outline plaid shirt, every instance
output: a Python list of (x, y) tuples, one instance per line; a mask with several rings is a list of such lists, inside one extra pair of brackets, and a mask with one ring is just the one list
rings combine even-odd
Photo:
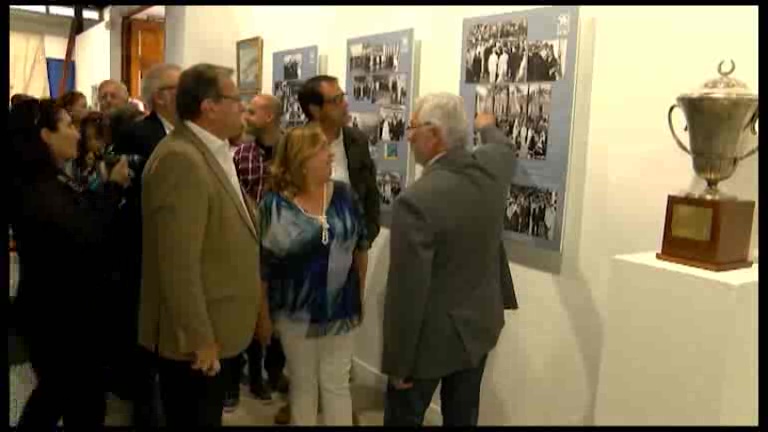
[(269, 159), (265, 150), (259, 144), (254, 141), (246, 141), (241, 144), (234, 153), (234, 162), (239, 180), (244, 191), (255, 201), (257, 206), (260, 202), (266, 190), (267, 180), (269, 178), (268, 167)]

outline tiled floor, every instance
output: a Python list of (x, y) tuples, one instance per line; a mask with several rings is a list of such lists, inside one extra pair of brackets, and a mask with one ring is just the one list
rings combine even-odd
[[(269, 426), (274, 425), (274, 418), (279, 409), (286, 403), (285, 398), (277, 394), (273, 394), (273, 400), (268, 402), (256, 400), (250, 393), (247, 386), (241, 386), (241, 403), (235, 412), (223, 414), (223, 426)], [(108, 410), (106, 426), (130, 426), (131, 407), (130, 403), (122, 401), (112, 396), (108, 401)], [(376, 410), (363, 410), (358, 413), (361, 425), (366, 426), (381, 426), (383, 422), (383, 412)], [(322, 422), (321, 416), (318, 422)]]

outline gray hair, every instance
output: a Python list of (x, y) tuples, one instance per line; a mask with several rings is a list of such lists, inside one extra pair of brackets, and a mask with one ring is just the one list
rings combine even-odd
[(117, 86), (121, 91), (121, 93), (125, 96), (126, 100), (130, 98), (129, 92), (127, 86), (123, 82), (116, 80), (108, 79), (101, 82), (98, 88), (98, 93), (100, 94), (104, 86), (108, 84), (112, 84)]
[(182, 70), (180, 66), (173, 64), (159, 64), (152, 67), (142, 79), (141, 94), (141, 98), (149, 111), (154, 110), (154, 102), (153, 97), (160, 87), (162, 77), (168, 72), (173, 71), (180, 71)]
[(438, 128), (445, 142), (448, 147), (455, 147), (462, 146), (466, 144), (468, 130), (468, 124), (464, 106), (464, 102), (462, 97), (448, 93), (434, 93), (423, 96), (416, 101), (414, 110), (420, 122), (432, 124)]

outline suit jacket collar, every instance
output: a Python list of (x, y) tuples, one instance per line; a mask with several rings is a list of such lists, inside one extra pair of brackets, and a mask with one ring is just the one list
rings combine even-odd
[(239, 191), (235, 190), (226, 173), (215, 156), (204, 142), (182, 121), (174, 130), (171, 134), (177, 134), (193, 145), (204, 157), (208, 165), (224, 188), (246, 224), (253, 235), (258, 239), (257, 233), (255, 229), (253, 214), (250, 209), (244, 208), (240, 200), (239, 193), (243, 196), (246, 203), (250, 202), (244, 197), (248, 194), (243, 194), (242, 190)]
[(448, 150), (440, 157), (431, 164), (424, 168), (422, 176), (426, 175), (436, 170), (445, 169), (449, 169), (463, 165), (472, 158), (471, 154), (462, 146), (460, 147), (455, 147)]

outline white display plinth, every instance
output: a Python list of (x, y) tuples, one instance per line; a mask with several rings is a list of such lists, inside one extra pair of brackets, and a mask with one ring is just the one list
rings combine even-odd
[(659, 260), (651, 252), (613, 257), (611, 267), (604, 339), (596, 406), (595, 421), (597, 425), (758, 425), (758, 320), (758, 266), (725, 272), (713, 272)]

